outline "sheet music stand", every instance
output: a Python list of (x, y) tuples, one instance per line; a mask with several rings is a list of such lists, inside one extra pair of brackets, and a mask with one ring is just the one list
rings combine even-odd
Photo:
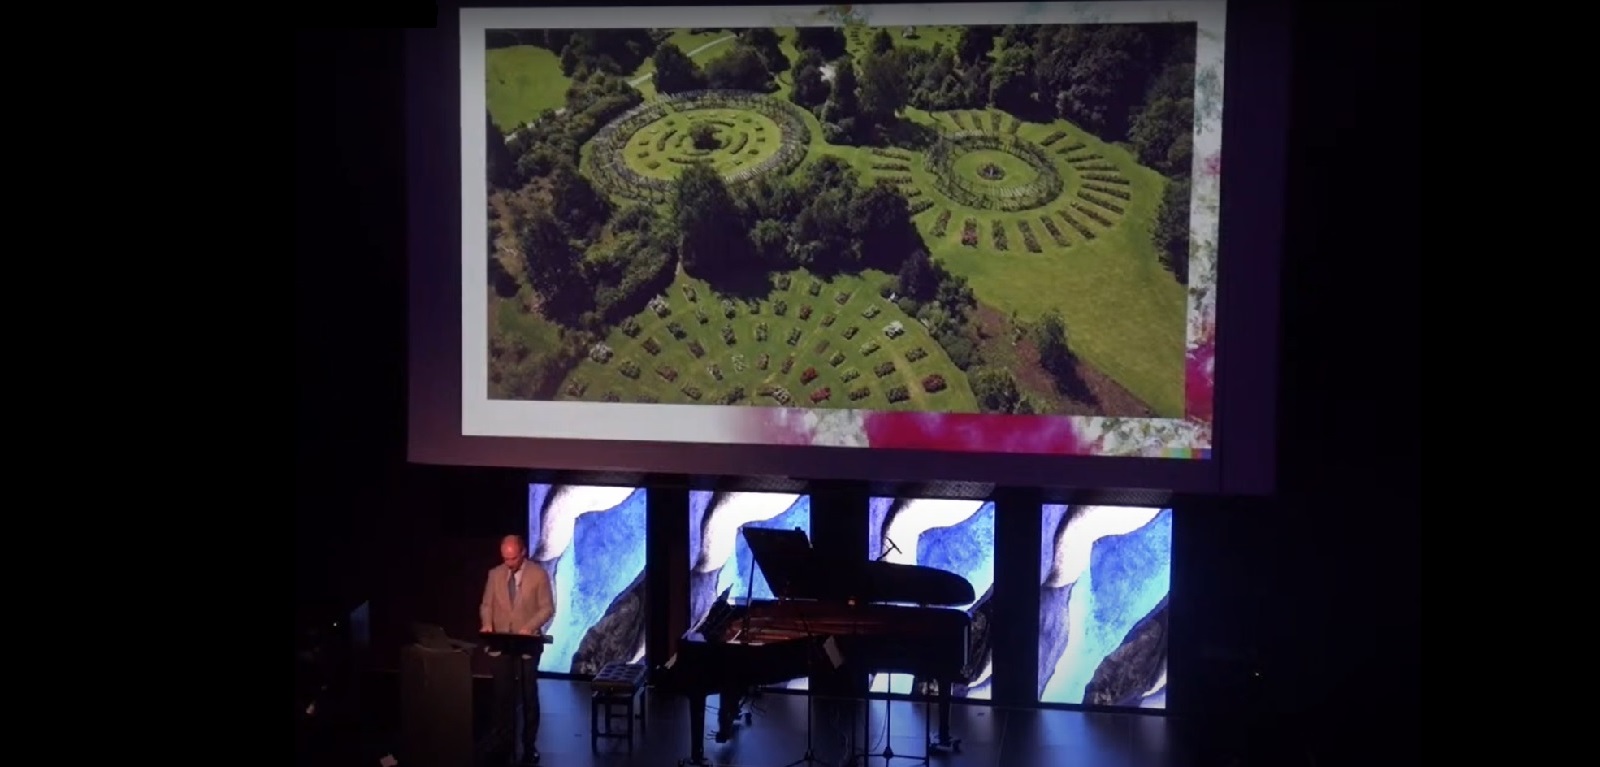
[[(537, 685), (537, 659), (542, 652), (543, 646), (551, 643), (554, 639), (548, 634), (529, 635), (525, 634), (490, 632), (483, 632), (479, 634), (485, 651), (503, 653), (514, 653), (535, 658), (533, 662), (535, 678), (522, 680), (523, 684)], [(505, 736), (510, 743), (514, 754), (516, 748), (517, 708), (521, 701), (521, 695), (512, 697), (508, 703), (512, 709), (503, 713), (503, 721), (512, 723), (512, 731)]]

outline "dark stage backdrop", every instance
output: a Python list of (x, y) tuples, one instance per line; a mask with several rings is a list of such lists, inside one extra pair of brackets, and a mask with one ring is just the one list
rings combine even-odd
[(531, 555), (550, 575), (556, 611), (546, 630), (554, 639), (541, 658), (540, 671), (592, 675), (608, 662), (643, 662), (647, 635), (646, 541), (648, 493), (644, 488), (533, 483), (528, 488), (527, 514)]
[[(953, 688), (954, 695), (980, 700), (990, 700), (993, 675), (993, 652), (989, 630), (994, 609), (996, 538), (994, 501), (987, 500), (902, 499), (875, 497), (869, 502), (868, 550), (872, 558), (895, 563), (931, 567), (960, 575), (972, 584), (977, 600), (972, 604), (953, 606), (971, 613), (973, 620), (967, 675), (969, 683)], [(872, 692), (910, 693), (914, 681), (909, 675), (881, 674), (871, 680)]]

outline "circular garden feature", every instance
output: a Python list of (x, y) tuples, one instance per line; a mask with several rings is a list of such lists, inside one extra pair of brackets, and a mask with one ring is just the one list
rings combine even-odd
[(665, 201), (677, 176), (687, 167), (702, 165), (713, 167), (730, 184), (744, 183), (766, 173), (787, 174), (804, 162), (812, 135), (804, 118), (793, 104), (758, 93), (713, 90), (685, 93), (640, 105), (605, 125), (591, 141), (586, 168), (598, 186), (612, 195), (648, 202)]
[(1047, 150), (1033, 142), (1011, 135), (972, 131), (946, 133), (927, 153), (925, 167), (934, 178), (938, 190), (957, 204), (980, 210), (1019, 212), (1045, 207), (1056, 201), (1064, 190), (1064, 182)]

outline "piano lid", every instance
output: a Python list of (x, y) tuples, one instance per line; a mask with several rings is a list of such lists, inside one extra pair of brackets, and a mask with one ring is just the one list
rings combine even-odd
[(746, 527), (742, 530), (756, 564), (765, 576), (774, 595), (781, 599), (807, 599), (823, 601), (896, 602), (934, 606), (970, 605), (976, 598), (973, 585), (961, 576), (931, 567), (868, 561), (843, 561), (819, 557), (803, 531)]

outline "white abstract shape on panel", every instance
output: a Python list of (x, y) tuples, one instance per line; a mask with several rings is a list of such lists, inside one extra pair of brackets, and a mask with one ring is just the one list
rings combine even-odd
[(770, 493), (731, 493), (722, 497), (717, 505), (706, 510), (702, 523), (701, 550), (696, 558), (695, 571), (701, 573), (711, 573), (719, 571), (733, 555), (737, 535), (743, 526), (752, 522), (769, 520), (782, 514), (797, 502), (800, 496), (796, 494)]
[(1107, 506), (1084, 506), (1066, 522), (1065, 529), (1057, 532), (1052, 568), (1043, 585), (1049, 588), (1061, 588), (1075, 583), (1088, 568), (1094, 543), (1102, 538), (1129, 534), (1150, 523), (1162, 509), (1155, 508)]
[(884, 561), (900, 564), (916, 564), (916, 554), (921, 534), (929, 530), (955, 526), (974, 516), (985, 502), (969, 500), (918, 499), (906, 502), (894, 515), (884, 533), (885, 542), (879, 545), (888, 551), (887, 541), (893, 541), (896, 550), (889, 550)]
[(983, 666), (968, 684), (968, 688), (975, 689), (980, 688), (987, 683), (992, 676), (993, 668), (993, 663), (992, 658), (986, 660)]
[(1165, 690), (1167, 683), (1167, 669), (1164, 662), (1159, 675), (1148, 691), (1140, 696), (1141, 700), (1147, 699)]
[(626, 501), (637, 489), (629, 487), (599, 486), (559, 486), (551, 491), (553, 496), (546, 504), (541, 517), (540, 538), (533, 556), (535, 561), (546, 562), (558, 559), (571, 544), (577, 519), (583, 514), (609, 510)]

